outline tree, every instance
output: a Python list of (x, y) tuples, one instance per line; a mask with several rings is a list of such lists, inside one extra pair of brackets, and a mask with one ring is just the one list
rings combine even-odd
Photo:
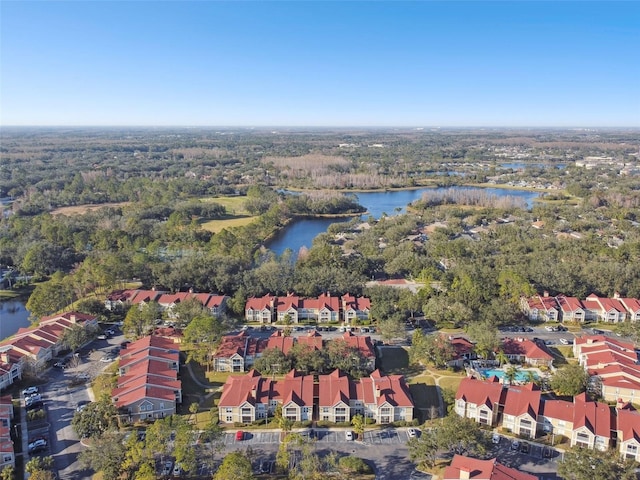
[(39, 471), (51, 471), (54, 465), (54, 461), (52, 456), (47, 456), (45, 457), (34, 457), (29, 460), (25, 466), (27, 473), (33, 474)]
[(513, 384), (513, 383), (516, 378), (519, 371), (518, 367), (514, 365), (509, 365), (504, 374), (504, 378), (509, 384)]
[(199, 403), (197, 402), (192, 402), (189, 406), (189, 410), (191, 417), (190, 421), (193, 423), (195, 416), (198, 412), (199, 408)]
[(73, 293), (64, 279), (64, 275), (60, 272), (56, 272), (48, 281), (38, 284), (27, 301), (26, 308), (30, 311), (32, 316), (38, 318), (52, 314), (63, 309), (72, 302)]
[(239, 451), (235, 451), (226, 455), (213, 478), (215, 480), (251, 480), (255, 478), (252, 471), (251, 461), (245, 453)]
[(349, 374), (355, 378), (359, 378), (366, 373), (367, 367), (367, 361), (360, 350), (347, 344), (343, 339), (336, 339), (328, 343), (327, 349), (327, 356), (329, 364), (329, 370), (338, 369)]
[(216, 420), (212, 418), (205, 427), (201, 433), (200, 442), (203, 460), (206, 465), (213, 469), (216, 464), (215, 456), (224, 449), (224, 432), (218, 424)]
[(89, 330), (82, 325), (74, 324), (69, 328), (64, 330), (62, 334), (61, 341), (67, 346), (74, 352), (83, 345), (92, 339), (93, 331)]
[(419, 329), (414, 331), (412, 338), (412, 343), (409, 354), (411, 362), (415, 364), (420, 363), (424, 363), (433, 365), (438, 368), (445, 368), (449, 362), (455, 358), (456, 353), (454, 347), (446, 336), (442, 335), (426, 335)]
[(440, 449), (458, 454), (483, 454), (486, 449), (486, 439), (484, 433), (476, 422), (466, 417), (461, 417), (456, 414), (451, 414), (444, 418), (441, 424), (435, 429), (434, 436), (436, 436)]
[(355, 433), (359, 439), (362, 439), (364, 434), (365, 426), (365, 419), (362, 414), (358, 414), (354, 416), (353, 415), (351, 422)]
[(589, 376), (583, 367), (578, 364), (571, 364), (558, 369), (551, 379), (550, 387), (560, 395), (566, 395), (575, 396), (585, 391), (589, 380)]
[(390, 340), (397, 339), (406, 338), (406, 332), (404, 326), (403, 319), (397, 314), (392, 316), (378, 322), (378, 327), (380, 331), (381, 337), (386, 340)]
[(104, 434), (94, 437), (92, 447), (81, 452), (79, 456), (79, 460), (82, 465), (93, 470), (102, 472), (104, 480), (119, 480), (122, 472), (122, 466), (125, 459), (126, 448), (123, 442), (123, 435), (118, 432), (105, 432)]
[(500, 349), (495, 355), (495, 361), (496, 359), (501, 367), (504, 364), (509, 363), (509, 359), (506, 355), (502, 349)]
[(624, 461), (620, 460), (617, 455), (613, 455), (609, 452), (602, 452), (596, 449), (582, 448), (574, 447), (565, 452), (563, 461), (558, 463), (558, 474), (563, 478), (567, 480), (635, 480), (636, 476), (635, 471), (636, 463), (630, 460)]
[(15, 476), (15, 468), (11, 465), (9, 465), (5, 467), (0, 471), (0, 480), (14, 480)]
[(439, 447), (436, 436), (431, 434), (422, 433), (422, 435), (409, 439), (407, 443), (410, 459), (418, 464), (430, 468), (434, 468)]
[(161, 318), (161, 310), (159, 306), (156, 302), (151, 302), (147, 304), (133, 305), (128, 311), (124, 320), (122, 329), (126, 337), (135, 340), (149, 334), (153, 329), (156, 319)]
[(179, 321), (180, 325), (186, 327), (194, 318), (207, 315), (210, 315), (210, 311), (196, 298), (192, 297), (182, 302), (176, 304), (173, 309), (172, 312)]
[(221, 322), (217, 318), (210, 315), (201, 315), (192, 319), (188, 326), (183, 330), (183, 344), (187, 350), (187, 357), (190, 362), (192, 360), (202, 364), (206, 364), (208, 371), (210, 368), (215, 344), (220, 340), (223, 330)]
[(285, 373), (291, 370), (291, 361), (282, 351), (276, 348), (270, 348), (265, 350), (264, 350), (261, 357), (256, 359), (254, 363), (254, 368), (263, 374), (278, 374)]
[(295, 343), (289, 352), (288, 355), (295, 369), (308, 374), (312, 372), (323, 372), (327, 363), (327, 359), (324, 352), (306, 344)]
[(486, 359), (490, 353), (496, 351), (499, 345), (499, 337), (497, 328), (490, 321), (477, 321), (469, 324), (467, 328), (467, 332), (469, 336), (475, 343), (475, 348), (478, 355)]
[(106, 394), (97, 401), (89, 403), (83, 410), (75, 413), (71, 423), (78, 436), (82, 437), (95, 437), (101, 435), (117, 426), (116, 418), (117, 414), (117, 410), (110, 397)]

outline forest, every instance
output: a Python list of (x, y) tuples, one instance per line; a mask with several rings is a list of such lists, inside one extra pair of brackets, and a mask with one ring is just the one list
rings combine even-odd
[[(365, 294), (372, 296), (375, 319), (399, 321), (419, 311), (440, 322), (458, 325), (488, 320), (495, 324), (516, 322), (519, 295), (545, 291), (583, 297), (591, 293), (640, 297), (640, 239), (637, 214), (640, 198), (638, 176), (620, 174), (620, 165), (638, 165), (638, 131), (501, 130), (401, 131), (369, 130), (273, 131), (185, 129), (2, 129), (0, 192), (3, 201), (0, 222), (0, 264), (39, 282), (28, 307), (36, 316), (48, 314), (89, 293), (103, 294), (134, 278), (147, 287), (222, 293), (231, 296), (231, 312), (240, 316), (247, 296), (292, 292), (313, 297), (323, 292)], [(544, 198), (529, 211), (520, 203), (486, 195), (453, 193), (429, 194), (411, 206), (407, 214), (369, 221), (366, 229), (356, 221), (334, 224), (294, 260), (293, 251), (277, 256), (264, 247), (270, 237), (300, 216), (361, 213), (362, 209), (346, 192), (362, 189), (408, 188), (419, 185), (510, 185), (533, 182), (546, 188)], [(211, 198), (228, 196), (240, 198), (244, 209), (254, 216), (248, 224), (213, 233), (201, 227), (206, 220), (230, 218), (235, 214)], [(369, 279), (412, 278), (426, 285), (417, 294), (366, 285)], [(589, 155), (613, 159), (600, 168), (582, 169), (573, 163)], [(60, 207), (89, 205), (103, 206), (60, 215)]]

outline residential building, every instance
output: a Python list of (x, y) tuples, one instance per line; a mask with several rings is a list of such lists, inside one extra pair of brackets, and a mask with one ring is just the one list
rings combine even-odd
[(581, 301), (575, 297), (568, 297), (563, 295), (559, 295), (555, 297), (560, 309), (560, 317), (563, 322), (571, 322), (584, 323), (587, 319), (587, 313), (585, 308)]
[(552, 366), (553, 360), (553, 356), (548, 351), (545, 346), (525, 338), (504, 338), (502, 341), (502, 349), (507, 358), (512, 362), (516, 362), (539, 366)]
[(378, 370), (367, 377), (354, 381), (338, 369), (328, 375), (320, 375), (315, 383), (313, 375), (303, 375), (293, 370), (281, 380), (271, 380), (252, 370), (244, 376), (230, 376), (223, 387), (223, 391), (219, 404), (219, 420), (225, 423), (237, 422), (248, 423), (273, 415), (277, 406), (282, 405), (282, 414), (293, 421), (322, 420), (332, 422), (349, 422), (354, 414), (361, 414), (380, 423), (389, 423), (401, 420), (411, 421), (413, 417), (413, 402), (407, 385), (402, 376), (382, 376)]
[(15, 467), (15, 456), (14, 445), (11, 436), (11, 428), (14, 417), (13, 405), (11, 395), (7, 395), (0, 397), (0, 471), (8, 467)]
[(224, 336), (221, 342), (213, 356), (213, 367), (214, 371), (238, 372), (243, 372), (253, 364), (267, 346), (267, 340), (251, 337), (247, 332), (243, 331), (236, 335), (232, 335)]
[(498, 377), (492, 377), (487, 381), (483, 381), (472, 378), (464, 378), (460, 384), (456, 393), (454, 410), (459, 416), (472, 419), (479, 423), (491, 426), (495, 426), (498, 419), (499, 408), (503, 393), (503, 387), (499, 382)]
[(149, 290), (131, 289), (129, 290), (118, 290), (111, 293), (105, 301), (105, 307), (109, 310), (121, 309), (129, 305), (136, 305), (140, 306), (155, 302), (165, 311), (170, 318), (178, 318), (174, 313), (174, 309), (177, 304), (191, 299), (196, 300), (209, 310), (212, 315), (218, 316), (226, 313), (226, 306), (229, 296), (207, 293), (182, 292), (172, 293), (165, 291)]
[(624, 459), (631, 459), (640, 462), (640, 413), (635, 410), (630, 404), (626, 405), (616, 411), (616, 428), (617, 448)]
[(537, 295), (529, 298), (523, 297), (521, 298), (520, 305), (522, 310), (531, 321), (558, 321), (560, 317), (560, 308), (555, 298), (548, 295), (548, 292), (544, 292), (544, 296)]
[(112, 390), (111, 395), (114, 402), (120, 413), (121, 420), (132, 422), (149, 419), (162, 418), (176, 413), (176, 404), (182, 402), (182, 394), (181, 383), (178, 379), (179, 361), (179, 353), (172, 340), (154, 336), (146, 336), (128, 345), (121, 351), (120, 358), (119, 375), (116, 388)]
[(276, 297), (268, 294), (259, 298), (252, 297), (247, 300), (245, 308), (245, 318), (247, 322), (257, 322), (265, 324), (271, 324), (273, 320)]
[(531, 438), (535, 438), (537, 434), (538, 413), (540, 406), (541, 393), (539, 388), (533, 383), (517, 386), (509, 386), (506, 390), (506, 394), (504, 399), (503, 420), (502, 427), (518, 435)]
[(285, 297), (276, 297), (275, 308), (276, 321), (287, 324), (297, 324), (300, 320), (299, 311), (302, 306), (302, 299), (294, 294), (289, 294)]
[(608, 323), (616, 323), (623, 322), (626, 318), (627, 311), (623, 304), (616, 298), (609, 298), (599, 297), (594, 294), (590, 294), (583, 302), (587, 312), (587, 320), (591, 319)]
[(356, 297), (349, 294), (342, 295), (342, 302), (343, 321), (347, 324), (352, 324), (358, 321), (367, 321), (370, 317), (371, 302), (369, 298), (363, 297)]
[(614, 298), (618, 299), (619, 301), (625, 308), (627, 310), (628, 318), (631, 322), (635, 322), (640, 321), (640, 300), (633, 298), (621, 298), (618, 296), (614, 295)]
[[(355, 335), (351, 332), (345, 332), (340, 338), (348, 345), (353, 348), (357, 349), (366, 360), (366, 368), (372, 371), (375, 367), (375, 361), (376, 359), (374, 347), (369, 336)], [(333, 341), (339, 341), (339, 339)]]
[(293, 346), (295, 342), (295, 338), (290, 336), (284, 335), (282, 331), (277, 330), (268, 338), (267, 349), (271, 349), (275, 348), (287, 355)]
[(482, 460), (456, 454), (453, 458), (451, 464), (444, 469), (443, 480), (538, 480), (537, 476), (524, 472), (520, 470), (508, 467), (498, 462), (496, 458), (487, 460)]

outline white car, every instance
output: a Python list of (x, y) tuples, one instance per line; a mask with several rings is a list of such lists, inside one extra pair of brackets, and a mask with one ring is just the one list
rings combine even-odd
[(345, 437), (347, 441), (353, 441), (353, 432), (351, 431), (347, 431), (346, 433), (346, 437)]
[(107, 338), (108, 337), (104, 334), (101, 334), (97, 336), (97, 339), (102, 340), (106, 340)]
[(501, 439), (500, 435), (499, 435), (496, 433), (495, 432), (492, 436), (492, 443), (495, 444), (499, 444)]
[(549, 332), (551, 332), (555, 331), (555, 328), (552, 326), (545, 326), (545, 330)]
[(34, 386), (31, 386), (23, 390), (23, 395), (26, 396), (37, 394), (39, 391), (38, 387)]
[(571, 341), (564, 338), (562, 338), (559, 340), (561, 344), (566, 345), (572, 344), (571, 343)]
[(180, 476), (182, 473), (182, 469), (180, 463), (176, 462), (173, 469), (173, 476)]
[(47, 442), (46, 440), (41, 438), (34, 441), (28, 444), (28, 450), (29, 452), (33, 452), (41, 450), (47, 447)]
[(414, 428), (410, 428), (407, 430), (407, 434), (409, 438), (416, 438), (417, 436), (417, 430)]

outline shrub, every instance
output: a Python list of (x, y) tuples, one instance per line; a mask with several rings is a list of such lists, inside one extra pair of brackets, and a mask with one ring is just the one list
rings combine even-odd
[(365, 419), (365, 424), (368, 425), (372, 425), (376, 423), (376, 420), (374, 418), (370, 418), (368, 417), (366, 418)]
[(43, 409), (39, 409), (37, 410), (32, 410), (27, 413), (27, 420), (30, 421), (44, 419), (45, 415), (45, 411)]
[(338, 462), (339, 466), (342, 470), (350, 473), (367, 474), (372, 473), (372, 470), (370, 466), (364, 462), (364, 460), (358, 457), (353, 457), (348, 456), (344, 457), (341, 457)]

